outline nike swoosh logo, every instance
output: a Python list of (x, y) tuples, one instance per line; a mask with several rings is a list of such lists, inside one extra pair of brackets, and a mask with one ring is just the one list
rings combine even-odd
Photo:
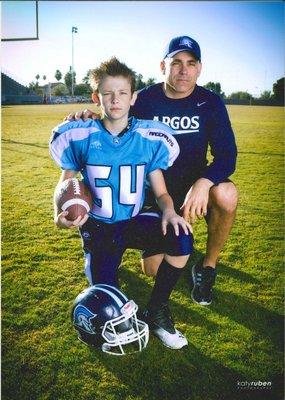
[(205, 102), (199, 103), (197, 103), (197, 106), (200, 107), (202, 105), (206, 103), (206, 100)]

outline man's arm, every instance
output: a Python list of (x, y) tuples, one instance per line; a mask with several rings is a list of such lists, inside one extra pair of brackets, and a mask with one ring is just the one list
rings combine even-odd
[(191, 225), (181, 217), (175, 212), (173, 203), (172, 199), (168, 193), (163, 175), (160, 169), (156, 169), (149, 174), (149, 180), (157, 202), (159, 207), (162, 212), (162, 230), (164, 235), (166, 235), (167, 229), (167, 225), (170, 224), (174, 226), (175, 233), (178, 237), (179, 234), (179, 227), (180, 225), (186, 234), (193, 231)]
[(227, 110), (222, 100), (218, 97), (215, 108), (212, 112), (207, 128), (211, 153), (213, 157), (213, 161), (207, 167), (203, 177), (211, 181), (216, 185), (222, 182), (230, 176), (235, 171), (237, 154), (237, 148), (235, 140), (234, 132), (233, 132)]
[[(54, 198), (54, 221), (57, 227), (64, 229), (78, 228), (78, 227), (83, 225), (87, 220), (88, 218), (88, 214), (87, 214), (83, 217), (79, 216), (76, 220), (72, 221), (70, 221), (65, 217), (68, 215), (68, 211), (63, 211), (59, 210), (57, 206), (55, 200), (55, 196)], [(74, 178), (78, 173), (78, 171), (70, 170), (63, 170), (55, 190), (56, 193), (58, 187), (61, 183), (67, 179), (72, 178)]]
[(92, 111), (88, 109), (86, 109), (79, 111), (71, 113), (64, 118), (64, 121), (71, 121), (78, 120), (83, 119), (81, 120), (85, 121), (90, 118), (94, 120), (99, 119), (103, 118), (102, 117), (100, 110), (98, 108), (94, 111)]
[(220, 97), (217, 101), (215, 111), (214, 109), (207, 127), (210, 147), (213, 160), (211, 164), (207, 166), (206, 170), (203, 176), (195, 182), (186, 195), (184, 202), (181, 208), (184, 218), (190, 217), (190, 222), (194, 224), (196, 217), (201, 218), (207, 214), (207, 208), (209, 197), (209, 192), (212, 186), (217, 185), (229, 177), (235, 171), (237, 153), (237, 149), (234, 135), (226, 108)]

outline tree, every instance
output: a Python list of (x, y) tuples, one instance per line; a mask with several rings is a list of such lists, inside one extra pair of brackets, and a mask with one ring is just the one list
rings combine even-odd
[(149, 86), (155, 84), (156, 80), (155, 78), (151, 77), (152, 78), (148, 78), (146, 82), (146, 86)]
[(86, 96), (90, 96), (92, 92), (91, 88), (88, 84), (82, 83), (77, 85), (74, 88), (74, 94), (77, 95)]
[(205, 85), (204, 86), (205, 88), (214, 92), (219, 95), (222, 95), (221, 88), (221, 84), (218, 82), (214, 83), (216, 82), (209, 82)]
[(32, 92), (36, 93), (36, 89), (37, 91), (39, 84), (38, 86), (38, 82), (35, 82), (33, 81), (29, 83), (29, 88), (30, 92)]
[(271, 97), (271, 92), (266, 90), (264, 91), (260, 94), (260, 99), (265, 100), (269, 100)]
[(279, 102), (281, 102), (283, 105), (284, 103), (284, 77), (283, 77), (273, 84), (273, 98)]
[(90, 69), (89, 69), (86, 74), (84, 78), (82, 80), (83, 83), (88, 84), (90, 83), (90, 74), (92, 70)]
[(62, 96), (70, 94), (65, 84), (61, 83), (60, 83), (58, 84), (52, 88), (51, 93), (52, 95), (57, 96)]
[(136, 90), (140, 90), (147, 86), (149, 86), (155, 83), (155, 78), (152, 77), (147, 79), (147, 82), (143, 81), (143, 75), (141, 74), (137, 74), (136, 72)]
[(42, 95), (43, 92), (42, 88), (39, 87), (39, 85), (38, 81), (36, 82), (30, 82), (29, 85), (30, 94), (31, 92), (38, 95)]
[(145, 87), (147, 85), (143, 82), (143, 78), (142, 74), (136, 74), (136, 90), (139, 90)]
[(56, 80), (59, 81), (62, 79), (62, 73), (58, 70), (56, 70), (55, 75)]
[[(68, 89), (68, 90), (71, 95), (72, 91), (72, 72), (71, 67), (69, 71), (69, 72), (66, 73), (64, 77), (65, 84)], [(77, 73), (73, 72), (73, 84), (75, 87), (76, 80), (75, 78), (76, 74)]]
[(239, 100), (249, 100), (253, 98), (253, 96), (247, 92), (241, 91), (237, 91), (239, 92), (235, 92), (231, 94), (228, 98), (228, 99)]

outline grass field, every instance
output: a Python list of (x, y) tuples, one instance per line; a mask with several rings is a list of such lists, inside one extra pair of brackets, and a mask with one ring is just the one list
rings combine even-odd
[[(283, 362), (282, 303), (283, 287), (283, 155), (284, 113), (281, 107), (230, 106), (229, 110), (239, 149), (238, 167), (233, 179), (237, 184), (240, 194), (236, 224), (220, 259), (214, 304), (206, 309), (189, 301), (189, 267), (173, 293), (171, 303), (177, 326), (188, 338), (189, 346), (179, 351), (168, 350), (155, 338), (151, 336), (147, 349), (140, 354), (124, 357), (114, 357), (89, 349), (78, 341), (70, 321), (69, 310), (74, 298), (87, 284), (83, 271), (81, 245), (77, 232), (57, 230), (53, 225), (52, 210), (52, 194), (60, 172), (49, 157), (48, 144), (51, 129), (70, 111), (81, 109), (83, 105), (9, 106), (2, 109), (2, 400), (209, 400), (248, 399), (283, 400), (282, 376)], [(120, 273), (123, 291), (143, 308), (152, 286), (152, 280), (141, 273), (138, 252), (131, 250), (125, 255)], [(205, 223), (200, 222), (195, 226), (196, 252), (189, 265), (204, 251), (205, 235)], [(267, 387), (249, 389), (245, 382), (271, 382)]]

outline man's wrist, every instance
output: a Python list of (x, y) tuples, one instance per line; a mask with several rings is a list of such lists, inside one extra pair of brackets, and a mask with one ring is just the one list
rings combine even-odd
[(202, 184), (210, 190), (213, 186), (215, 186), (214, 182), (213, 182), (207, 178), (201, 178), (196, 181)]
[(163, 214), (166, 214), (175, 212), (174, 208), (172, 207), (168, 207), (163, 210), (162, 211)]

